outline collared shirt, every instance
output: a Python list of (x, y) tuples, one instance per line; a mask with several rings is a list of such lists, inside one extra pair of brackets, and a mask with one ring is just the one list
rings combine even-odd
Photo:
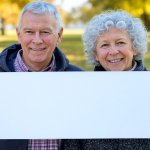
[(128, 71), (134, 71), (137, 66), (137, 62), (135, 60), (133, 67)]
[(39, 140), (37, 139), (32, 139), (30, 140), (29, 141), (28, 146), (28, 150), (59, 150), (60, 148), (60, 140), (50, 140), (42, 139), (44, 140), (40, 139)]
[[(28, 143), (28, 150), (59, 150), (60, 148), (60, 140), (54, 139), (30, 139)], [(22, 58), (22, 50), (21, 50), (19, 51), (18, 52), (16, 58), (14, 62), (14, 68), (16, 72), (31, 72), (31, 71), (24, 62)], [(53, 54), (52, 59), (51, 63), (48, 66), (48, 67), (43, 70), (42, 69), (42, 73), (44, 71), (55, 71), (55, 57)]]
[[(14, 62), (14, 66), (15, 72), (32, 72), (32, 71), (24, 62), (22, 58), (22, 50), (19, 50), (17, 54), (16, 58)], [(56, 66), (55, 61), (55, 57), (53, 53), (52, 58), (52, 60), (48, 66), (44, 69), (39, 72), (51, 71), (55, 71)]]

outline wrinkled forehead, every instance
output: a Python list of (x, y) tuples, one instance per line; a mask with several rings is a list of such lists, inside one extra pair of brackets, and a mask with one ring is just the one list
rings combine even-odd
[(123, 35), (124, 37), (124, 35), (130, 37), (130, 35), (128, 31), (128, 30), (121, 28), (123, 29), (116, 27), (112, 27), (108, 28), (104, 30), (101, 32), (100, 31), (97, 37), (102, 37), (106, 35), (106, 34), (109, 35), (111, 33), (115, 34), (113, 35), (119, 34)]
[(30, 15), (40, 17), (41, 16), (45, 17), (45, 16), (49, 18), (54, 18), (56, 20), (57, 19), (54, 13), (45, 13), (47, 12), (38, 13), (40, 12), (36, 13), (38, 12), (27, 11), (22, 14), (22, 18), (28, 14), (30, 17)]
[(37, 29), (46, 28), (50, 28), (54, 30), (58, 29), (57, 28), (57, 22), (55, 17), (52, 13), (51, 15), (47, 14), (36, 14), (31, 12), (28, 12), (24, 13), (24, 14), (21, 21), (21, 29), (25, 28), (29, 28), (33, 29), (33, 28)]
[(44, 28), (47, 27), (45, 28), (49, 27), (54, 30), (57, 30), (58, 28), (58, 23), (56, 18), (54, 14), (50, 13), (52, 14), (42, 13), (43, 14), (39, 13), (41, 14), (34, 13), (30, 11), (28, 11), (24, 13), (20, 21), (19, 31), (22, 27), (24, 27), (29, 26), (33, 28), (36, 24), (36, 28), (38, 26), (40, 26), (40, 29), (43, 25)]

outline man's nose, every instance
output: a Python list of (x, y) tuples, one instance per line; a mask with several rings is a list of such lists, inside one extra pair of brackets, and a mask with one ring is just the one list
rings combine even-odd
[(33, 38), (33, 42), (37, 44), (39, 44), (43, 42), (43, 41), (41, 37), (39, 32), (36, 32)]

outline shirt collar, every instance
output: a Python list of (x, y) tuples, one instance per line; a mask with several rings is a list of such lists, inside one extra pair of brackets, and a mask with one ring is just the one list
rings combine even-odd
[[(31, 68), (30, 70), (29, 68), (25, 63), (23, 59), (22, 58), (22, 51), (24, 50), (20, 49), (22, 50), (19, 50), (15, 59), (14, 64), (14, 68), (16, 72), (32, 72)], [(55, 57), (53, 53), (52, 58), (52, 59), (49, 65), (44, 69), (39, 72), (54, 71), (55, 71), (56, 66), (55, 61)]]
[(135, 61), (134, 60), (134, 64), (133, 67), (128, 71), (134, 71), (137, 66), (137, 62)]

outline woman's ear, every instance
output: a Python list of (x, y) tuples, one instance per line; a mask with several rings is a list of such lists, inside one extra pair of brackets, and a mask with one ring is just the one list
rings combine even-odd
[(134, 56), (138, 55), (138, 52), (135, 50), (133, 50), (133, 54)]
[(100, 61), (98, 59), (98, 57), (95, 49), (95, 57), (96, 61)]

